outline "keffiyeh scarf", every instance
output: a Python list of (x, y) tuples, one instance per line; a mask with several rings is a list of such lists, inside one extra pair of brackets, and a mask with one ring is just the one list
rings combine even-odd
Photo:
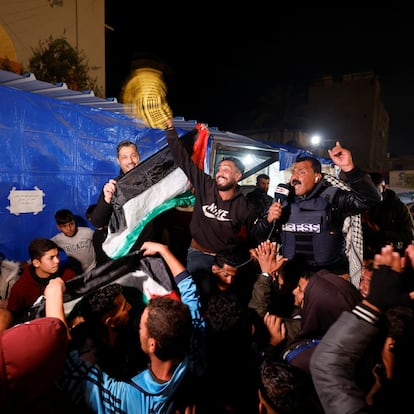
[[(345, 240), (345, 252), (348, 258), (349, 264), (349, 272), (351, 283), (359, 289), (360, 278), (363, 258), (363, 238), (361, 214), (357, 214), (345, 218), (342, 230)], [(351, 191), (350, 186), (343, 181), (329, 174), (324, 174), (324, 179), (330, 184), (343, 190)]]

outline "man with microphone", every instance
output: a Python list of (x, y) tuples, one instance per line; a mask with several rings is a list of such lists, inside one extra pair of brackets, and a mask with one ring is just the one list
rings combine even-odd
[(294, 163), (289, 185), (279, 184), (275, 193), (276, 202), (269, 208), (276, 217), (275, 227), (280, 231), (281, 246), (281, 254), (289, 260), (297, 255), (301, 256), (309, 269), (316, 271), (324, 268), (338, 274), (349, 274), (349, 262), (346, 254), (343, 227), (346, 217), (357, 215), (380, 202), (381, 198), (369, 175), (355, 166), (350, 151), (342, 147), (338, 140), (335, 146), (327, 152), (333, 161), (341, 170), (341, 181), (332, 176), (322, 173), (321, 163), (315, 158), (308, 156), (298, 157)]

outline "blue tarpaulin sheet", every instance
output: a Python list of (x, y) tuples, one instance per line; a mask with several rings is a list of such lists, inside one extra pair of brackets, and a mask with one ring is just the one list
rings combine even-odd
[(107, 180), (120, 174), (116, 156), (116, 146), (122, 140), (126, 139), (139, 143), (141, 159), (149, 157), (166, 144), (164, 131), (144, 127), (138, 120), (124, 115), (58, 100), (7, 87), (0, 87), (0, 240), (0, 254), (10, 260), (21, 261), (28, 260), (28, 245), (33, 238), (40, 237), (50, 238), (58, 232), (53, 215), (58, 209), (67, 208), (80, 218), (80, 225), (88, 225), (85, 215), (88, 206), (96, 202), (102, 187)]

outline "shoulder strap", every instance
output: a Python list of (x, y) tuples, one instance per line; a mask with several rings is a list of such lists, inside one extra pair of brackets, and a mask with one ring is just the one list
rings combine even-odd
[(321, 197), (325, 198), (326, 201), (330, 204), (332, 204), (334, 198), (339, 188), (331, 185), (329, 185), (325, 187), (324, 188), (320, 194)]

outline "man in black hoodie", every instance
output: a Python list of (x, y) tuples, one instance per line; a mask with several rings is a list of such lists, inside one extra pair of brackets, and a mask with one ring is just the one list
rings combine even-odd
[[(241, 191), (238, 183), (244, 174), (244, 166), (238, 158), (232, 157), (222, 159), (219, 164), (214, 178), (207, 174), (192, 161), (191, 156), (180, 140), (174, 127), (173, 120), (169, 118), (166, 131), (169, 148), (176, 164), (184, 171), (195, 190), (196, 200), (190, 226), (190, 230), (192, 238), (187, 257), (187, 267), (190, 273), (194, 274), (197, 270), (210, 270), (216, 254), (239, 248), (245, 248), (247, 253), (249, 245), (257, 245), (258, 241), (266, 240), (272, 229), (272, 224), (278, 213), (279, 203), (275, 203), (269, 208), (267, 216), (258, 219), (255, 211)], [(206, 126), (200, 126), (201, 130)]]

